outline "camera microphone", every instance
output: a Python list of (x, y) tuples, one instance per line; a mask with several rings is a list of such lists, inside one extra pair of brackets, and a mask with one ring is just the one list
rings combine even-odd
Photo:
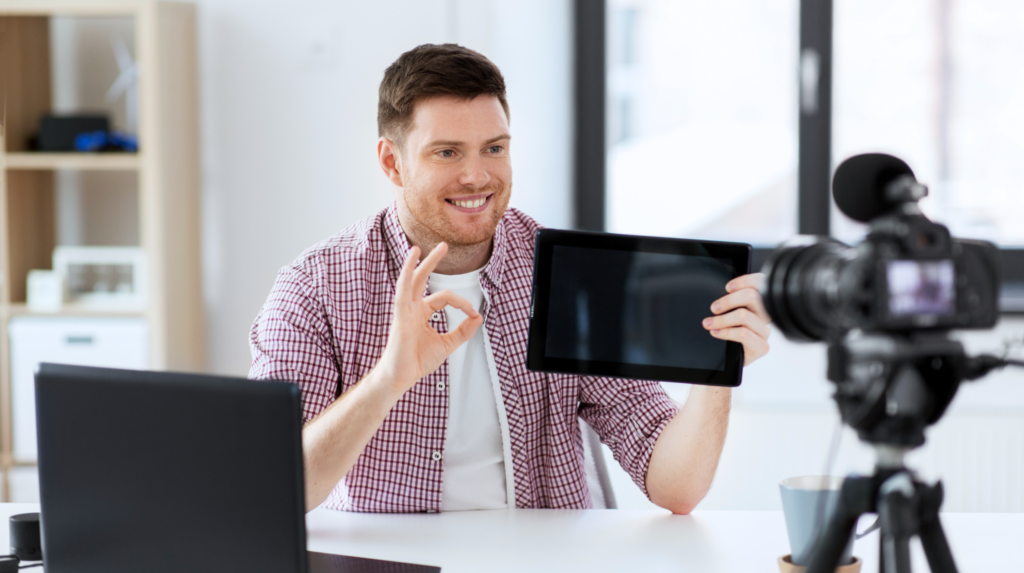
[(878, 153), (870, 153), (853, 156), (842, 162), (836, 171), (833, 180), (833, 194), (835, 202), (841, 211), (849, 217), (857, 221), (866, 223), (877, 217), (886, 213), (899, 204), (917, 200), (927, 195), (927, 187), (916, 182), (912, 169), (903, 161), (890, 155)]

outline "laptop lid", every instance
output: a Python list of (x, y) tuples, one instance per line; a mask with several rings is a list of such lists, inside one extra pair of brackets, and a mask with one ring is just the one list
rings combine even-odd
[(43, 550), (47, 573), (79, 573), (129, 571), (189, 573), (235, 571), (289, 573), (307, 572), (299, 388), (292, 383), (254, 381), (214, 376), (134, 371), (42, 364), (36, 378), (37, 423)]

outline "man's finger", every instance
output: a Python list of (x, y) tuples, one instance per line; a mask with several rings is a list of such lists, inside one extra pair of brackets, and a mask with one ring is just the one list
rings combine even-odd
[(726, 328), (743, 326), (748, 328), (756, 334), (764, 339), (768, 339), (770, 335), (770, 330), (767, 325), (758, 315), (744, 307), (740, 308), (719, 316), (704, 319), (703, 326), (708, 330), (718, 330)]
[(441, 310), (447, 306), (451, 306), (460, 310), (469, 317), (479, 316), (478, 312), (467, 299), (449, 290), (444, 290), (424, 298), (424, 302), (434, 311)]
[(734, 292), (744, 288), (752, 288), (756, 290), (760, 290), (764, 283), (766, 276), (762, 273), (751, 273), (735, 278), (727, 283), (726, 288), (727, 292)]
[(426, 287), (429, 276), (447, 253), (448, 248), (446, 243), (441, 242), (428, 254), (420, 264), (415, 271), (412, 286), (414, 290), (413, 296), (421, 296)]
[(412, 246), (403, 264), (398, 278), (396, 282), (396, 302), (406, 302), (409, 298), (412, 279), (416, 265), (419, 259), (420, 251), (418, 247)]
[(456, 349), (470, 339), (483, 322), (483, 318), (480, 314), (466, 319), (461, 322), (458, 328), (443, 335), (442, 336), (448, 356)]
[(719, 339), (737, 342), (743, 344), (744, 354), (744, 366), (748, 365), (767, 354), (769, 346), (767, 341), (746, 327), (733, 327), (715, 331), (711, 331), (712, 336)]
[(743, 288), (717, 300), (711, 305), (711, 310), (714, 314), (719, 315), (726, 313), (738, 308), (746, 307), (760, 317), (767, 325), (771, 320), (765, 309), (761, 296), (754, 288)]

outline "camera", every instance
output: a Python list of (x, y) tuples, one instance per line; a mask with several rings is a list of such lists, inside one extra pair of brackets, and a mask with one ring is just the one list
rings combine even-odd
[(762, 269), (767, 278), (761, 292), (767, 311), (786, 338), (799, 341), (822, 341), (828, 344), (828, 379), (835, 384), (834, 398), (843, 422), (856, 430), (859, 438), (875, 447), (876, 463), (873, 475), (846, 477), (837, 508), (825, 529), (818, 532), (807, 573), (833, 572), (861, 514), (877, 512), (881, 526), (881, 556), (887, 572), (909, 573), (909, 538), (919, 535), (932, 570), (937, 573), (957, 571), (938, 518), (943, 496), (942, 484), (925, 484), (903, 463), (907, 452), (925, 443), (924, 430), (941, 418), (963, 381), (979, 378), (999, 367), (1024, 363), (990, 355), (968, 356), (960, 342), (949, 337), (950, 330), (992, 328), (999, 319), (998, 296), (1001, 278), (1000, 253), (994, 245), (984, 241), (953, 238), (947, 228), (925, 216), (918, 203), (928, 192), (905, 162), (895, 157), (878, 153), (853, 156), (838, 166), (833, 179), (833, 196), (840, 209), (851, 218), (870, 225), (866, 239), (854, 247), (826, 237), (798, 237), (775, 249)]
[(953, 238), (945, 226), (927, 219), (917, 202), (928, 194), (928, 187), (918, 182), (909, 166), (898, 158), (883, 154), (863, 154), (846, 159), (837, 169), (832, 183), (836, 203), (847, 216), (870, 225), (866, 239), (854, 248), (830, 238), (800, 236), (774, 251), (766, 266), (765, 306), (781, 331), (790, 339), (808, 341), (836, 341), (853, 329), (869, 332), (902, 332), (994, 327), (999, 317), (1000, 258), (998, 248), (985, 241)]
[(866, 239), (854, 247), (826, 237), (798, 237), (774, 250), (763, 268), (766, 278), (763, 294), (766, 309), (786, 338), (799, 341), (825, 341), (828, 347), (828, 379), (836, 384), (835, 399), (844, 422), (856, 430), (863, 441), (900, 448), (915, 448), (925, 443), (924, 430), (941, 417), (963, 380), (978, 378), (989, 365), (967, 356), (960, 342), (947, 337), (951, 329), (992, 328), (999, 319), (998, 298), (1001, 271), (998, 249), (989, 242), (953, 238), (946, 227), (925, 217), (917, 202), (929, 192), (904, 161), (889, 155), (875, 153), (853, 156), (838, 166), (833, 179), (833, 195), (839, 208), (851, 218), (870, 224)]

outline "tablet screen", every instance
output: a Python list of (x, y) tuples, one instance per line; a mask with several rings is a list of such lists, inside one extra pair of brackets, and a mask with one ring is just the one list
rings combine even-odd
[(725, 285), (732, 277), (732, 260), (674, 254), (608, 250), (556, 245), (553, 249), (550, 300), (545, 354), (551, 357), (581, 360), (600, 360), (645, 365), (718, 370), (725, 369), (726, 342), (715, 338), (702, 326), (702, 320), (712, 315), (710, 304), (726, 294)]
[(732, 243), (550, 230), (539, 230), (536, 240), (533, 294), (527, 363), (530, 370), (734, 386), (740, 383), (743, 357), (741, 344), (716, 339), (701, 323), (712, 315), (711, 303), (727, 294), (724, 286), (732, 279), (749, 271), (750, 245)]

